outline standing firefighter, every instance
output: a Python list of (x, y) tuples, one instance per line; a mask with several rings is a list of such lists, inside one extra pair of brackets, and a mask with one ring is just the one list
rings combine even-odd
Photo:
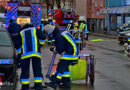
[(8, 32), (9, 32), (13, 41), (15, 48), (18, 49), (17, 42), (18, 44), (17, 36), (19, 33), (20, 28), (21, 30), (21, 26), (19, 24), (15, 23), (15, 20), (14, 19), (10, 19), (10, 23), (8, 28)]
[(45, 40), (45, 36), (44, 34), (41, 30), (37, 30), (34, 26), (30, 24), (26, 24), (23, 22), (22, 21), (23, 26), (21, 31), (20, 32), (20, 39), (21, 45), (20, 43), (19, 48), (18, 50), (20, 54), (21, 52), (21, 76), (20, 80), (22, 84), (22, 90), (29, 90), (29, 74), (30, 60), (32, 60), (32, 63), (34, 76), (35, 90), (42, 90), (42, 83), (43, 77), (41, 67), (41, 56), (40, 47), (44, 44)]
[(85, 39), (88, 40), (88, 34), (89, 32), (87, 28), (86, 18), (82, 16), (80, 16), (78, 22), (78, 29), (82, 31), (80, 32), (85, 32)]
[(62, 31), (64, 32), (58, 31), (60, 30), (56, 27), (51, 25), (46, 25), (44, 28), (45, 32), (48, 33), (48, 36), (50, 33), (55, 40), (55, 48), (51, 48), (50, 50), (52, 51), (56, 51), (58, 53), (63, 55), (60, 58), (60, 62), (58, 64), (57, 70), (54, 72), (50, 79), (52, 81), (49, 83), (45, 83), (46, 85), (55, 89), (57, 88), (57, 86), (58, 84), (60, 88), (70, 88), (70, 78), (69, 65), (74, 64), (76, 63), (79, 58), (77, 54), (77, 47), (75, 42), (71, 36), (69, 36), (71, 35), (66, 32), (68, 31)]

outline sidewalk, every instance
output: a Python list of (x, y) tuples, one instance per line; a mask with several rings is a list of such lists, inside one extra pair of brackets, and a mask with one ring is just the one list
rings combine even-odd
[(118, 39), (118, 35), (116, 34), (110, 34), (106, 33), (108, 34), (98, 33), (94, 33), (90, 32), (89, 34), (95, 36), (97, 36), (109, 38)]

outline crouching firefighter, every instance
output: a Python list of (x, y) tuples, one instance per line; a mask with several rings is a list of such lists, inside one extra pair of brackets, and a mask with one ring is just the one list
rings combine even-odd
[(41, 67), (41, 55), (40, 48), (43, 44), (44, 46), (45, 38), (46, 38), (44, 34), (41, 30), (35, 28), (33, 25), (29, 24), (22, 23), (22, 30), (20, 32), (20, 39), (19, 50), (19, 54), (21, 51), (21, 75), (20, 79), (22, 86), (22, 90), (29, 90), (29, 77), (30, 73), (29, 69), (30, 65), (30, 60), (32, 60), (33, 71), (34, 75), (34, 84), (35, 90), (42, 90), (42, 85), (43, 77)]
[(51, 79), (50, 77), (51, 82), (47, 83), (45, 83), (46, 85), (55, 89), (56, 89), (58, 85), (61, 88), (68, 88), (72, 87), (70, 85), (70, 78), (69, 65), (71, 65), (77, 63), (77, 61), (79, 58), (77, 54), (77, 47), (75, 42), (68, 32), (66, 31), (61, 31), (56, 27), (51, 25), (48, 25), (44, 26), (44, 29), (47, 34), (48, 32), (48, 35), (51, 34), (55, 41), (55, 48), (51, 48), (50, 50), (52, 51), (52, 50), (57, 52), (58, 53), (63, 55), (60, 58), (60, 60), (57, 67), (56, 71), (52, 74)]

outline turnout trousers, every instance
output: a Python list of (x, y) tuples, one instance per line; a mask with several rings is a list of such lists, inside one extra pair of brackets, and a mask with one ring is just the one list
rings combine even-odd
[(61, 83), (68, 85), (70, 84), (70, 78), (69, 65), (70, 65), (74, 62), (78, 60), (60, 60), (60, 62), (58, 64), (56, 71), (52, 73), (52, 75), (50, 79), (52, 82), (58, 85)]
[(21, 75), (20, 80), (22, 84), (22, 90), (29, 90), (29, 83), (30, 69), (30, 61), (32, 58), (32, 65), (34, 77), (34, 80), (35, 90), (41, 89), (42, 87), (42, 82), (43, 78), (41, 66), (41, 59), (37, 57), (32, 57), (30, 58), (29, 58), (21, 60)]

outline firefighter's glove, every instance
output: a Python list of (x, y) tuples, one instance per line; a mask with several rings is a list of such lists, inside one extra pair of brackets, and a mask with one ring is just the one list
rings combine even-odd
[(56, 48), (57, 47), (53, 46), (51, 48), (50, 46), (50, 51), (55, 52), (56, 52)]

